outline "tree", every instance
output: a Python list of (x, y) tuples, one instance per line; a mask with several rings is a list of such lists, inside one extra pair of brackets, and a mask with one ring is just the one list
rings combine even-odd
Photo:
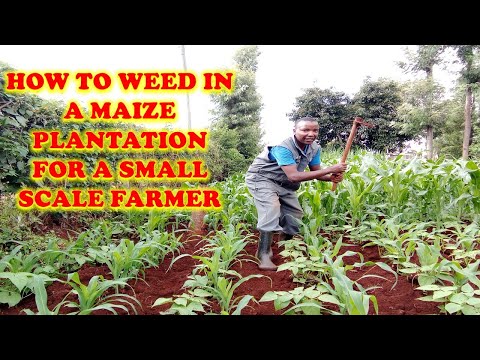
[[(406, 48), (405, 53), (407, 58), (407, 62), (398, 62), (399, 67), (406, 72), (411, 72), (415, 73), (424, 72), (428, 81), (426, 86), (430, 86), (433, 90), (435, 87), (433, 77), (433, 72), (434, 66), (440, 64), (442, 61), (442, 55), (446, 48), (444, 45), (419, 45), (415, 53)], [(423, 109), (411, 110), (412, 113), (416, 113), (420, 112), (424, 115), (421, 118), (426, 131), (427, 153), (427, 158), (431, 159), (433, 155), (434, 120), (429, 120), (433, 114), (434, 98), (433, 100), (434, 94), (432, 94), (432, 99), (428, 100), (428, 93), (427, 98), (422, 103)], [(411, 118), (410, 121), (415, 121), (416, 118)], [(423, 84), (419, 86), (424, 86)]]
[(287, 115), (292, 122), (302, 117), (310, 116), (318, 119), (319, 125), (319, 132), (318, 139), (321, 146), (332, 145), (343, 145), (344, 140), (347, 138), (351, 127), (353, 115), (351, 104), (351, 99), (343, 92), (338, 92), (332, 89), (309, 88), (304, 90), (305, 93), (296, 98), (295, 109)]
[(465, 90), (464, 127), (464, 131), (462, 149), (462, 158), (466, 160), (469, 154), (469, 147), (471, 142), (472, 122), (472, 112), (474, 104), (473, 93), (474, 89), (480, 81), (480, 64), (479, 55), (480, 45), (457, 45), (452, 46), (456, 51), (458, 57), (463, 67), (461, 71), (460, 81), (466, 85)]
[[(221, 161), (214, 166), (215, 171), (211, 170), (215, 179), (222, 179), (234, 169), (238, 171), (244, 171), (261, 150), (263, 133), (260, 126), (260, 115), (262, 107), (261, 97), (257, 90), (256, 81), (256, 74), (260, 52), (258, 46), (246, 46), (239, 49), (234, 56), (235, 68), (234, 86), (231, 92), (223, 92), (210, 95), (212, 100), (215, 105), (211, 127), (210, 145), (207, 155), (207, 164), (213, 164), (215, 159)], [(232, 136), (236, 138), (237, 142), (227, 141)], [(224, 148), (226, 144), (235, 148)], [(221, 155), (215, 153), (220, 151)]]
[(426, 72), (426, 78), (433, 77), (433, 70), (434, 66), (440, 64), (442, 61), (442, 55), (447, 47), (444, 45), (419, 45), (416, 52), (412, 52), (410, 49), (406, 48), (405, 51), (405, 55), (408, 61), (404, 62), (402, 61), (398, 62), (398, 66), (407, 73), (410, 72), (416, 73), (421, 72)]
[(42, 99), (36, 95), (26, 93), (14, 94), (5, 92), (5, 82), (4, 73), (15, 70), (8, 65), (0, 62), (0, 191), (13, 191), (25, 184), (32, 185), (29, 175), (29, 160), (32, 156), (30, 149), (30, 138), (29, 131), (41, 128), (48, 128), (57, 123), (61, 116), (64, 108), (63, 104), (57, 101), (47, 101)]
[(353, 101), (354, 113), (376, 126), (370, 129), (363, 127), (359, 127), (358, 132), (358, 137), (363, 146), (369, 149), (380, 151), (389, 151), (400, 150), (405, 142), (413, 138), (410, 134), (402, 133), (398, 131), (398, 126), (400, 122), (398, 115), (398, 109), (402, 103), (401, 92), (399, 84), (392, 80), (381, 78), (376, 81), (367, 78), (357, 94), (354, 97)]
[(224, 125), (213, 128), (210, 133), (210, 139), (207, 157), (206, 158), (206, 165), (210, 172), (211, 176), (214, 180), (222, 180), (238, 172), (245, 170), (245, 157), (238, 151), (239, 143), (238, 133), (235, 130), (229, 129)]
[(292, 121), (305, 116), (310, 116), (318, 119), (320, 129), (318, 139), (322, 146), (343, 146), (345, 141), (348, 137), (352, 126), (354, 116), (360, 116), (376, 125), (374, 129), (367, 129), (363, 127), (359, 127), (353, 144), (372, 150), (382, 151), (389, 150), (399, 147), (402, 143), (411, 137), (400, 134), (394, 129), (393, 124), (398, 121), (397, 116), (397, 108), (401, 103), (400, 90), (398, 84), (393, 81), (382, 79), (374, 82), (367, 78), (362, 87), (352, 100), (345, 93), (327, 89), (312, 88), (306, 89), (302, 95), (296, 98), (295, 109), (288, 115)]
[(440, 130), (435, 140), (435, 146), (436, 150), (439, 155), (448, 156), (458, 160), (462, 155), (462, 150), (459, 144), (462, 143), (463, 131), (465, 92), (464, 86), (457, 86), (456, 90), (452, 99), (446, 100), (444, 103), (444, 124), (438, 129)]
[(444, 91), (443, 87), (430, 78), (411, 81), (404, 84), (402, 90), (404, 102), (398, 109), (399, 117), (402, 121), (398, 126), (400, 133), (410, 136), (413, 138), (420, 136), (426, 136), (427, 140), (427, 158), (431, 159), (433, 156), (433, 128), (443, 128), (445, 116), (443, 97)]
[[(106, 159), (114, 169), (117, 161), (123, 159), (126, 155), (133, 158), (141, 155), (138, 153), (102, 153), (101, 151), (81, 152), (41, 153), (30, 151), (31, 137), (29, 133), (33, 130), (57, 130), (62, 134), (67, 134), (73, 130), (77, 131), (107, 129), (111, 128), (111, 124), (102, 122), (77, 121), (69, 122), (61, 119), (67, 105), (62, 101), (44, 99), (35, 94), (26, 93), (5, 93), (5, 73), (16, 70), (0, 61), (0, 191), (14, 191), (23, 186), (36, 186), (43, 182), (35, 182), (30, 177), (30, 160), (34, 157), (57, 158), (61, 159), (74, 158), (82, 160), (85, 164), (88, 171), (92, 169), (99, 158)], [(136, 125), (131, 126), (125, 123), (116, 123), (115, 128), (119, 130), (138, 129)], [(79, 185), (74, 181), (51, 184), (53, 186), (74, 187)], [(88, 180), (81, 183), (87, 187), (91, 184), (98, 186), (98, 182)], [(163, 152), (164, 157), (170, 155)], [(178, 156), (178, 152), (175, 152), (174, 156)]]

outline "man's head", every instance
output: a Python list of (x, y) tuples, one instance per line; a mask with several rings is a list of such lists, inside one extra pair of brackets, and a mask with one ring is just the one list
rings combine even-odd
[(312, 117), (303, 117), (296, 120), (293, 130), (295, 138), (299, 143), (304, 145), (311, 144), (318, 138), (319, 129), (318, 120)]

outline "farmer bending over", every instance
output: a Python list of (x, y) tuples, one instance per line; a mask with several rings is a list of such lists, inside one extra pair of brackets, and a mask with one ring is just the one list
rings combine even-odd
[[(276, 270), (277, 266), (272, 262), (273, 254), (271, 246), (272, 244), (273, 232), (282, 231), (285, 239), (290, 239), (299, 232), (299, 224), (303, 215), (303, 211), (299, 203), (296, 192), (299, 188), (301, 182), (315, 179), (323, 181), (341, 182), (347, 166), (343, 162), (321, 170), (320, 163), (320, 156), (321, 150), (320, 146), (316, 141), (319, 131), (319, 126), (317, 120), (311, 117), (304, 117), (295, 121), (293, 136), (286, 139), (276, 146), (268, 146), (251, 164), (246, 175), (246, 184), (254, 199), (258, 217), (257, 229), (260, 233), (260, 239), (256, 255), (259, 261), (259, 270)], [(305, 172), (307, 165), (310, 171)]]

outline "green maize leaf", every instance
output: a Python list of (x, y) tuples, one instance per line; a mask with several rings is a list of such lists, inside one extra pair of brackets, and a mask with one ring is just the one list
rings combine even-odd
[(398, 281), (398, 275), (391, 267), (386, 264), (382, 262), (379, 262), (375, 264), (380, 267), (382, 269), (394, 275), (395, 279), (395, 281), (390, 290), (392, 290), (396, 285)]
[(49, 314), (50, 312), (47, 305), (47, 299), (48, 299), (44, 281), (39, 278), (40, 277), (35, 277), (33, 280), (33, 291), (35, 294), (35, 300), (38, 312), (41, 314)]
[[(90, 309), (86, 309), (81, 311), (78, 315), (88, 315), (92, 313), (93, 311), (102, 310), (106, 310), (113, 313), (113, 314), (118, 315), (117, 311), (114, 309), (118, 308), (123, 310), (128, 313), (129, 313), (128, 309), (124, 305), (112, 304), (100, 304)], [(135, 313), (137, 312), (134, 309)]]
[(80, 281), (80, 280), (79, 276), (77, 272), (73, 273), (69, 273), (67, 277), (67, 282), (73, 281), (75, 283), (79, 285), (83, 285), (82, 284)]
[[(359, 254), (358, 252), (351, 251), (347, 251), (340, 256), (345, 257), (360, 255)], [(338, 242), (337, 243), (338, 245)]]
[(249, 295), (245, 295), (239, 302), (235, 310), (232, 314), (233, 315), (241, 315), (241, 310), (248, 305), (248, 304), (253, 297), (254, 296)]
[(378, 311), (379, 311), (377, 298), (371, 294), (370, 299), (372, 302), (374, 306), (375, 313), (378, 315)]
[[(340, 238), (335, 245), (335, 246), (332, 253), (332, 257), (336, 256), (339, 252), (342, 245), (342, 241)], [(351, 254), (353, 255), (345, 255), (345, 254), (342, 256), (352, 256), (357, 254), (355, 253)], [(351, 251), (347, 251), (346, 253), (352, 253)]]
[(350, 296), (350, 304), (354, 306), (350, 308), (349, 314), (354, 315), (367, 315), (368, 311), (368, 295), (367, 298), (367, 306), (363, 306), (365, 305), (364, 300), (364, 296), (365, 295), (360, 292), (356, 291), (351, 291), (349, 292)]

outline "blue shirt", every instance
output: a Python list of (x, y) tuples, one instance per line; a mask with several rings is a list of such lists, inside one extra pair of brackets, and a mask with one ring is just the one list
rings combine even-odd
[[(279, 146), (275, 146), (270, 149), (268, 156), (270, 160), (276, 160), (279, 166), (294, 165), (296, 164), (295, 160), (291, 151), (285, 147)], [(312, 160), (308, 165), (310, 167), (316, 165), (320, 165), (321, 161), (320, 160), (320, 148), (314, 156)], [(305, 151), (307, 150), (309, 145), (306, 146)]]

